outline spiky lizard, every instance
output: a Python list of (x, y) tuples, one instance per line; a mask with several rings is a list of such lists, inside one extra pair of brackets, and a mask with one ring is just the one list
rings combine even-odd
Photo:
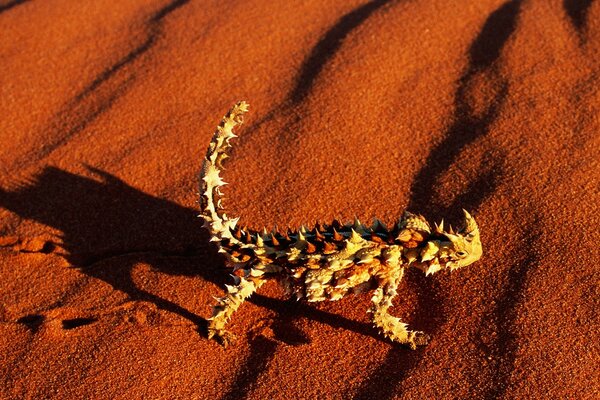
[(226, 285), (227, 293), (218, 299), (208, 323), (208, 336), (227, 346), (235, 337), (224, 328), (232, 315), (246, 299), (267, 281), (273, 279), (278, 280), (289, 294), (311, 302), (340, 299), (350, 293), (358, 293), (374, 289), (370, 311), (373, 323), (387, 338), (413, 348), (427, 344), (430, 338), (425, 332), (408, 330), (406, 324), (388, 313), (406, 268), (415, 267), (429, 275), (441, 270), (454, 270), (477, 261), (483, 255), (479, 230), (474, 218), (464, 209), (464, 227), (456, 232), (451, 228), (444, 230), (443, 220), (432, 229), (423, 216), (405, 212), (394, 227), (388, 228), (376, 218), (373, 225), (368, 227), (356, 220), (352, 223), (342, 224), (336, 221), (328, 225), (317, 225), (311, 230), (301, 227), (295, 231), (279, 232), (256, 231), (238, 226), (238, 218), (230, 218), (223, 211), (221, 200), (221, 187), (225, 184), (220, 175), (223, 160), (227, 157), (227, 150), (231, 147), (230, 140), (236, 137), (232, 129), (242, 123), (244, 113), (248, 112), (248, 104), (242, 101), (234, 105), (218, 126), (210, 144), (200, 174), (200, 205), (205, 227), (233, 270), (235, 285)]

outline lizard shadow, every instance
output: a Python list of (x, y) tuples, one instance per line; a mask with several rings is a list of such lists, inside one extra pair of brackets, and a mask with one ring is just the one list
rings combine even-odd
[[(177, 276), (197, 276), (220, 287), (230, 282), (228, 272), (223, 266), (223, 261), (212, 244), (197, 215), (198, 211), (140, 191), (113, 175), (95, 168), (88, 167), (90, 176), (77, 175), (55, 167), (47, 167), (34, 178), (10, 190), (0, 188), (0, 205), (21, 217), (33, 220), (62, 232), (59, 242), (47, 241), (41, 248), (40, 252), (60, 254), (74, 267), (89, 276), (105, 282), (113, 288), (126, 294), (131, 300), (153, 303), (158, 308), (178, 315), (193, 323), (201, 336), (207, 338), (207, 322), (204, 318), (177, 303), (138, 287), (131, 276), (135, 264), (148, 263), (155, 272)], [(272, 326), (276, 340), (260, 336), (249, 339), (250, 354), (238, 370), (234, 384), (224, 398), (232, 398), (249, 390), (272, 358), (279, 343), (299, 345), (311, 342), (308, 336), (293, 325), (299, 317), (311, 319), (382, 340), (370, 325), (328, 312), (310, 305), (255, 294), (248, 301), (276, 312), (279, 316)], [(27, 315), (18, 320), (35, 332), (43, 321), (43, 317)]]
[[(182, 206), (166, 199), (153, 196), (139, 190), (113, 175), (89, 166), (90, 176), (80, 176), (55, 167), (46, 167), (38, 176), (10, 190), (0, 188), (0, 205), (21, 217), (33, 220), (63, 232), (57, 242), (49, 240), (41, 247), (41, 252), (59, 254), (84, 274), (106, 282), (115, 289), (124, 292), (133, 300), (152, 302), (159, 308), (180, 315), (197, 325), (200, 333), (206, 337), (206, 320), (182, 306), (138, 287), (131, 277), (133, 267), (140, 263), (149, 263), (156, 272), (177, 276), (196, 276), (221, 287), (230, 280), (227, 270), (223, 268), (223, 260), (209, 240), (209, 235), (203, 228), (196, 209)], [(249, 301), (274, 311), (291, 321), (300, 315), (374, 337), (369, 325), (351, 320), (310, 306), (255, 294)], [(277, 339), (287, 343), (298, 344), (309, 341), (303, 334), (292, 329), (277, 329)], [(170, 257), (170, 261), (157, 261), (157, 257)]]
[(218, 265), (219, 257), (208, 243), (208, 235), (200, 227), (195, 210), (181, 206), (170, 201), (149, 195), (129, 185), (115, 176), (100, 170), (88, 167), (91, 177), (78, 175), (53, 167), (47, 167), (33, 179), (20, 185), (14, 190), (0, 189), (0, 205), (23, 218), (31, 219), (63, 232), (57, 242), (46, 241), (41, 251), (48, 253), (53, 252), (65, 257), (67, 262), (89, 276), (102, 280), (117, 290), (124, 292), (133, 300), (153, 302), (158, 307), (178, 314), (200, 326), (205, 324), (204, 319), (175, 303), (139, 288), (132, 279), (131, 271), (136, 263), (149, 262), (158, 255), (190, 257), (188, 263), (160, 263), (159, 272), (174, 275), (192, 276), (200, 272), (208, 281), (221, 283), (213, 265)]

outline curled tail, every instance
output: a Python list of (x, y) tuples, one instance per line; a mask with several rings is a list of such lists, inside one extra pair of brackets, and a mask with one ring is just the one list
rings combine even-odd
[(200, 174), (200, 200), (201, 216), (205, 221), (203, 226), (209, 230), (212, 236), (213, 241), (221, 240), (223, 238), (228, 238), (232, 239), (231, 229), (234, 228), (239, 218), (228, 218), (224, 212), (221, 203), (221, 192), (220, 187), (226, 184), (219, 175), (221, 170), (224, 159), (228, 157), (227, 151), (232, 145), (228, 142), (237, 136), (233, 133), (232, 129), (243, 122), (243, 114), (248, 111), (248, 104), (244, 101), (240, 101), (233, 106), (230, 110), (223, 118), (216, 130), (207, 151)]

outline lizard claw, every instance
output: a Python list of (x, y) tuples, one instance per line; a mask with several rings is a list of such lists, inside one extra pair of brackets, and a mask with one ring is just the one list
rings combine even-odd
[(408, 345), (412, 350), (416, 350), (417, 346), (424, 346), (428, 344), (431, 338), (430, 335), (427, 334), (421, 331), (413, 331), (409, 336)]
[(223, 346), (225, 348), (230, 344), (234, 343), (236, 339), (235, 335), (225, 330), (219, 330), (209, 329), (208, 336), (209, 339), (213, 339)]

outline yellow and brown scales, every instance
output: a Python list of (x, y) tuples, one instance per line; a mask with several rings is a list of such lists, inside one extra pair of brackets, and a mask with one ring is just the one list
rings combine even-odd
[(280, 232), (254, 231), (237, 226), (238, 218), (229, 218), (223, 211), (220, 187), (225, 184), (220, 175), (222, 161), (226, 158), (231, 139), (236, 137), (232, 129), (241, 123), (243, 114), (248, 110), (247, 102), (239, 102), (227, 113), (218, 127), (209, 146), (200, 175), (200, 196), (201, 215), (208, 230), (234, 272), (235, 285), (226, 285), (227, 293), (217, 301), (208, 325), (208, 335), (226, 345), (235, 337), (225, 330), (225, 325), (242, 302), (268, 280), (278, 280), (290, 295), (310, 301), (337, 300), (348, 294), (374, 290), (370, 312), (375, 326), (387, 337), (413, 349), (428, 342), (429, 336), (423, 332), (407, 330), (407, 325), (388, 313), (405, 268), (416, 267), (428, 275), (443, 269), (453, 270), (473, 263), (482, 256), (482, 248), (477, 224), (468, 212), (464, 210), (464, 227), (456, 232), (450, 227), (446, 232), (442, 222), (433, 229), (422, 216), (405, 212), (397, 224), (389, 228), (376, 219), (372, 226), (366, 226), (356, 219), (353, 223), (343, 224), (336, 221), (328, 225), (318, 224), (310, 230), (302, 227), (295, 231)]

